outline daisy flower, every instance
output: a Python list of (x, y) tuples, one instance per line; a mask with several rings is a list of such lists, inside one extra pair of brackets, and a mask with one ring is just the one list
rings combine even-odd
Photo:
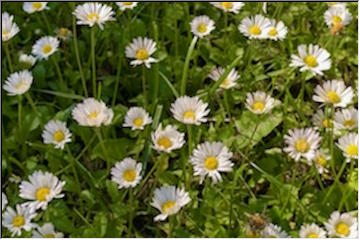
[(343, 81), (339, 80), (332, 80), (324, 82), (322, 85), (317, 85), (315, 89), (315, 95), (313, 96), (313, 100), (317, 102), (332, 104), (335, 107), (341, 107), (343, 108), (350, 104), (354, 95), (353, 89), (350, 87), (346, 87), (346, 86)]
[(330, 7), (328, 8), (339, 7), (345, 8), (346, 6), (346, 2), (327, 2), (327, 5)]
[(326, 116), (326, 115), (322, 109), (320, 109), (313, 115), (312, 120), (313, 124), (315, 125), (317, 129), (321, 129), (330, 130), (333, 128), (334, 124), (333, 119), (331, 119), (330, 115), (330, 111), (328, 111), (328, 116)]
[(138, 5), (138, 2), (116, 2), (117, 6), (119, 7), (121, 11), (124, 11), (128, 9), (130, 10), (134, 8)]
[[(234, 67), (220, 85), (220, 88), (224, 89), (228, 89), (232, 88), (236, 86), (236, 81), (239, 77), (238, 73)], [(213, 69), (209, 75), (207, 76), (211, 79), (215, 81), (218, 81), (225, 71), (225, 69), (221, 67), (216, 67), (218, 68)]]
[(270, 112), (277, 104), (274, 98), (273, 98), (262, 91), (255, 91), (257, 92), (247, 94), (246, 102), (246, 106), (249, 110), (255, 114), (265, 114)]
[(93, 27), (96, 23), (102, 31), (103, 28), (103, 24), (104, 24), (108, 21), (116, 20), (115, 19), (113, 15), (115, 15), (115, 12), (111, 10), (113, 9), (105, 4), (101, 4), (96, 2), (88, 2), (90, 3), (85, 3), (81, 5), (78, 5), (73, 13), (76, 16), (78, 25), (88, 25), (89, 27)]
[(8, 206), (3, 214), (3, 216), (2, 225), (8, 229), (12, 234), (12, 238), (16, 235), (20, 237), (22, 230), (27, 231), (29, 231), (36, 226), (35, 224), (30, 221), (37, 215), (29, 208), (24, 206), (18, 205), (16, 205), (16, 210)]
[(332, 33), (335, 34), (341, 30), (342, 28), (350, 23), (352, 19), (352, 15), (346, 7), (330, 7), (324, 14), (324, 18), (327, 25), (331, 30)]
[(45, 144), (52, 144), (56, 145), (53, 147), (63, 149), (66, 143), (71, 142), (71, 137), (72, 135), (67, 127), (65, 122), (62, 122), (58, 120), (51, 120), (45, 125), (44, 130), (42, 134), (43, 140)]
[(264, 238), (287, 238), (289, 237), (287, 233), (281, 229), (282, 228), (274, 224), (270, 223), (261, 231), (261, 236)]
[(28, 91), (33, 81), (33, 77), (30, 71), (26, 70), (23, 70), (23, 71), (12, 73), (7, 79), (4, 84), (3, 88), (7, 93), (9, 96), (20, 95), (21, 95)]
[(36, 63), (36, 58), (31, 55), (23, 54), (21, 54), (19, 58), (19, 62), (22, 63), (23, 63), (28, 66), (31, 67)]
[(258, 15), (247, 17), (241, 21), (241, 23), (238, 28), (241, 33), (250, 39), (263, 39), (267, 37), (267, 34), (270, 29), (271, 25), (271, 24), (270, 20), (261, 15), (258, 14)]
[(56, 29), (55, 34), (56, 32), (57, 37), (64, 41), (68, 41), (72, 36), (72, 33), (70, 29), (63, 27)]
[(331, 158), (331, 157), (328, 153), (328, 151), (325, 151), (321, 149), (315, 151), (315, 156), (313, 160), (314, 163), (319, 174), (322, 174), (328, 172), (328, 171), (327, 167), (329, 162)]
[(201, 38), (210, 34), (215, 28), (215, 22), (207, 16), (205, 15), (201, 15), (203, 16), (198, 16), (193, 19), (190, 24), (191, 28), (191, 32), (195, 35)]
[(291, 55), (291, 62), (290, 66), (295, 67), (299, 67), (301, 72), (308, 70), (315, 74), (323, 75), (323, 71), (328, 70), (329, 70), (331, 66), (331, 62), (330, 55), (328, 51), (322, 48), (319, 47), (321, 46), (311, 44), (308, 46), (302, 44), (298, 46), (298, 54), (300, 55), (294, 55), (296, 54)]
[(62, 238), (64, 237), (63, 233), (59, 232), (56, 232), (54, 227), (53, 224), (49, 223), (46, 223), (41, 226), (41, 227), (39, 226), (35, 229), (37, 230), (33, 230), (33, 234), (32, 238)]
[(358, 118), (357, 120), (358, 113), (357, 109), (354, 108), (354, 107), (350, 107), (352, 108), (339, 110), (335, 112), (334, 121), (335, 128), (341, 130), (353, 130), (358, 128)]
[(293, 129), (289, 130), (287, 135), (284, 137), (286, 146), (283, 150), (292, 158), (296, 161), (300, 161), (300, 158), (304, 158), (309, 161), (313, 160), (315, 156), (315, 151), (318, 149), (321, 138), (318, 132), (317, 132), (312, 128), (307, 128), (303, 129)]
[(47, 36), (39, 39), (36, 42), (33, 46), (32, 49), (32, 54), (35, 56), (39, 59), (49, 59), (47, 58), (57, 51), (59, 44), (59, 40), (55, 37)]
[(154, 197), (153, 197), (151, 205), (152, 206), (158, 209), (161, 213), (154, 218), (154, 221), (161, 221), (165, 220), (168, 216), (175, 214), (184, 206), (190, 202), (191, 200), (188, 193), (182, 188), (177, 188), (174, 186), (162, 186), (162, 187), (155, 189)]
[(126, 57), (131, 59), (135, 59), (130, 62), (130, 64), (135, 66), (143, 64), (148, 68), (152, 67), (151, 66), (151, 63), (154, 63), (158, 61), (152, 57), (151, 56), (156, 50), (156, 44), (152, 39), (146, 38), (138, 37), (134, 39), (133, 39), (132, 43), (131, 43), (126, 47), (125, 51)]
[(310, 224), (306, 224), (302, 225), (299, 233), (299, 237), (302, 238), (326, 238), (326, 231), (325, 231), (320, 227), (314, 223)]
[(176, 126), (170, 125), (166, 126), (164, 130), (161, 123), (153, 134), (151, 135), (153, 144), (153, 148), (157, 150), (158, 151), (165, 151), (163, 152), (169, 153), (172, 151), (176, 149), (180, 149), (185, 143), (184, 137), (184, 133), (178, 132)]
[(2, 205), (2, 212), (8, 203), (8, 201), (6, 196), (3, 192), (1, 193), (2, 195), (1, 201)]
[(2, 14), (2, 41), (5, 42), (9, 40), (15, 36), (20, 30), (17, 24), (13, 21), (14, 17), (6, 12), (5, 12), (3, 13)]
[(211, 2), (209, 3), (216, 7), (224, 11), (225, 12), (231, 12), (237, 14), (238, 14), (241, 9), (244, 5), (244, 3), (242, 2)]
[(270, 26), (268, 30), (267, 31), (267, 38), (273, 40), (281, 40), (285, 39), (286, 36), (288, 31), (287, 28), (282, 21), (275, 22), (277, 21), (273, 19), (271, 20), (270, 21)]
[(141, 107), (131, 107), (127, 112), (125, 118), (125, 120), (123, 124), (123, 127), (131, 127), (131, 130), (143, 130), (145, 125), (152, 123), (152, 119), (146, 111)]
[(28, 13), (31, 14), (35, 12), (39, 12), (43, 10), (47, 10), (50, 8), (46, 6), (48, 2), (24, 2), (23, 6), (23, 10)]
[(232, 171), (233, 164), (230, 160), (232, 154), (227, 147), (220, 142), (204, 142), (206, 143), (199, 144), (193, 152), (192, 157), (191, 155), (190, 161), (193, 166), (194, 170), (194, 176), (200, 176), (200, 183), (202, 183), (204, 179), (207, 175), (211, 178), (213, 183), (216, 183), (222, 180), (220, 172), (228, 172)]
[(327, 230), (330, 237), (351, 238), (357, 238), (358, 236), (357, 223), (357, 219), (349, 214), (350, 213), (342, 213), (341, 215), (339, 211), (336, 211), (331, 214), (330, 218), (325, 224), (325, 226)]
[(117, 162), (113, 168), (111, 169), (112, 181), (118, 184), (119, 189), (124, 188), (135, 187), (140, 181), (142, 177), (141, 175), (142, 165), (141, 163), (137, 163), (134, 159), (130, 158), (126, 158), (121, 161), (122, 162)]
[(36, 171), (29, 177), (29, 181), (23, 180), (20, 185), (20, 192), (19, 196), (24, 199), (31, 200), (22, 204), (33, 211), (40, 209), (45, 210), (47, 207), (49, 202), (56, 198), (61, 198), (65, 195), (60, 193), (61, 192), (65, 183), (64, 181), (62, 182), (54, 175), (52, 173), (39, 171)]
[(203, 102), (200, 98), (196, 96), (194, 97), (183, 96), (178, 98), (175, 102), (171, 104), (171, 109), (170, 109), (175, 119), (185, 124), (192, 124), (199, 125), (203, 122), (207, 122), (206, 116), (207, 116), (210, 111), (208, 108), (207, 110), (208, 104)]
[(86, 98), (82, 103), (78, 103), (72, 111), (72, 116), (78, 123), (81, 126), (99, 127), (102, 125), (110, 125), (114, 114), (113, 113), (112, 109), (108, 108), (107, 107), (104, 102), (97, 100), (93, 98)]
[(343, 152), (344, 157), (345, 157), (347, 162), (350, 162), (351, 159), (358, 159), (358, 134), (354, 133), (350, 133), (344, 136), (339, 139), (337, 145)]

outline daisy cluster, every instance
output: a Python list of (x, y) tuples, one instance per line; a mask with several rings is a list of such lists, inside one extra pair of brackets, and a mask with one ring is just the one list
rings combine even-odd
[[(173, 118), (162, 122), (146, 110), (147, 106), (130, 106), (123, 117), (122, 128), (132, 134), (147, 135), (152, 149), (160, 156), (174, 156), (178, 153), (185, 153), (185, 145), (189, 147), (188, 161), (192, 168), (188, 169), (185, 161), (183, 172), (184, 181), (176, 185), (163, 184), (153, 191), (151, 202), (146, 203), (158, 210), (159, 214), (153, 217), (154, 221), (163, 221), (191, 204), (189, 180), (192, 176), (201, 184), (219, 184), (227, 174), (237, 167), (233, 157), (237, 152), (224, 142), (211, 140), (198, 141), (193, 150), (189, 142), (192, 137), (190, 130), (209, 123), (212, 110), (209, 104), (200, 96), (188, 96), (183, 92), (172, 102), (168, 111)], [(331, 55), (327, 50), (316, 43), (297, 45), (297, 53), (288, 57), (289, 64), (294, 71), (307, 72), (319, 81), (312, 98), (318, 109), (314, 115), (311, 126), (289, 129), (283, 140), (283, 151), (288, 158), (314, 167), (320, 175), (330, 176), (330, 167), (334, 163), (333, 147), (340, 149), (345, 159), (344, 164), (353, 163), (358, 159), (357, 111), (354, 99), (354, 90), (341, 79), (323, 80), (331, 66)], [(33, 229), (33, 237), (63, 237), (63, 233), (57, 232), (51, 223), (45, 223), (41, 226), (33, 222), (39, 211), (44, 211), (54, 199), (64, 198), (63, 188), (66, 183), (52, 173), (38, 170), (32, 173), (27, 180), (22, 180), (19, 186), (19, 196), (24, 202), (11, 207), (4, 192), (2, 194), (3, 224), (14, 236)], [(54, 54), (59, 52), (61, 41), (69, 41), (76, 34), (66, 28), (57, 28), (54, 36), (43, 36), (33, 44), (31, 54), (21, 53), (19, 60), (27, 69), (10, 73), (2, 87), (9, 96), (23, 95), (31, 104), (32, 100), (29, 91), (34, 80), (31, 69), (38, 61), (56, 60)], [(93, 129), (98, 138), (99, 142), (103, 143), (101, 128), (116, 125), (116, 112), (97, 96), (96, 73), (95, 61), (92, 61), (93, 97), (81, 97), (82, 100), (70, 107), (71, 117), (80, 127)], [(127, 157), (107, 167), (107, 178), (117, 185), (119, 191), (127, 189), (131, 195), (134, 189), (143, 188), (152, 172), (147, 170), (144, 162), (140, 162), (139, 156)], [(282, 41), (287, 38), (288, 28), (280, 19), (270, 19), (260, 14), (242, 18), (238, 26), (238, 32), (251, 41)], [(314, 223), (302, 224), (298, 236), (306, 238), (343, 237), (357, 237), (357, 219), (349, 213), (341, 213), (335, 210), (324, 224), (325, 229)], [(115, 21), (117, 14), (109, 4), (89, 2), (77, 5), (73, 13), (77, 25), (87, 26), (93, 34), (93, 29), (98, 27), (101, 32), (108, 22)], [(152, 38), (139, 36), (133, 39), (124, 49), (124, 54), (132, 67), (142, 66), (144, 71), (161, 62), (161, 58), (156, 56), (157, 44)], [(76, 132), (67, 127), (67, 122), (55, 117), (42, 125), (42, 142), (61, 151), (71, 152), (69, 145), (74, 141)], [(283, 102), (267, 91), (259, 90), (246, 93), (244, 107), (257, 118), (261, 119), (269, 117)], [(217, 66), (207, 73), (207, 78), (212, 80), (220, 94), (239, 87), (240, 72), (233, 66)], [(353, 19), (345, 4), (337, 4), (330, 7), (324, 14), (324, 20), (332, 35), (338, 35)], [(209, 37), (216, 29), (216, 23), (209, 16), (200, 15), (193, 18), (188, 25), (194, 36), (194, 45), (200, 39)], [(4, 11), (2, 15), (2, 42), (8, 42), (21, 31), (12, 15)], [(290, 237), (280, 226), (268, 222), (254, 235), (264, 237)], [(211, 2), (210, 4), (228, 14), (239, 14), (245, 4), (241, 2)], [(45, 2), (25, 2), (22, 9), (29, 14), (43, 14), (50, 9)], [(120, 12), (129, 11), (137, 7), (138, 2), (116, 2)], [(336, 142), (336, 147), (322, 140), (324, 135), (331, 136)], [(95, 46), (94, 35), (91, 36), (91, 49)], [(105, 156), (107, 146), (102, 145)], [(187, 133), (181, 129), (188, 129)]]

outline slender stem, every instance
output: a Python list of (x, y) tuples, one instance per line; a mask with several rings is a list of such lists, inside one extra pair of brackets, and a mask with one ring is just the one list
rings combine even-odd
[(336, 184), (337, 184), (346, 166), (346, 160), (344, 160), (340, 170), (339, 171), (335, 178), (335, 180), (333, 184), (331, 186), (324, 198), (322, 202), (322, 204), (326, 203), (327, 200), (329, 196), (330, 196), (334, 189)]
[[(141, 190), (146, 183), (149, 178), (156, 169), (158, 165), (160, 162), (161, 161), (156, 161), (153, 165), (149, 172), (147, 174), (141, 182), (140, 186), (137, 189)], [(133, 194), (137, 195), (138, 192), (137, 191)]]
[(316, 176), (316, 178), (320, 187), (321, 190), (325, 189), (324, 188), (323, 184), (321, 180), (321, 178), (316, 166), (315, 165), (314, 169)]
[(113, 94), (112, 103), (112, 107), (116, 106), (115, 105), (118, 92), (119, 84), (120, 80), (121, 66), (122, 61), (121, 60), (122, 55), (120, 55), (120, 57), (118, 61), (118, 63), (116, 75), (115, 86)]
[(79, 187), (78, 191), (80, 192), (81, 190), (79, 178), (76, 170), (75, 163), (75, 158), (74, 158), (68, 145), (66, 145), (66, 149), (68, 153), (70, 160), (70, 162), (73, 172), (77, 185), (78, 189)]
[(77, 63), (79, 69), (80, 75), (81, 80), (85, 96), (88, 97), (88, 93), (87, 89), (86, 82), (83, 71), (80, 57), (79, 53), (78, 44), (77, 36), (76, 25), (76, 19), (74, 15), (73, 17), (73, 37), (74, 47)]
[(95, 127), (95, 132), (100, 142), (100, 145), (102, 149), (105, 159), (106, 158), (105, 162), (106, 160), (107, 170), (107, 174), (106, 174), (107, 176), (110, 170), (110, 159), (108, 158), (107, 151), (105, 147), (105, 146), (102, 136), (100, 128)]
[(41, 11), (41, 14), (43, 18), (49, 34), (51, 34), (51, 28), (48, 20), (44, 12), (46, 11)]
[(173, 237), (173, 230), (175, 223), (176, 218), (175, 220), (176, 215), (170, 215), (169, 218), (169, 230), (168, 237), (171, 238)]
[(188, 51), (186, 56), (184, 65), (182, 79), (181, 78), (180, 94), (183, 96), (185, 94), (186, 90), (186, 85), (188, 73), (190, 60), (195, 46), (198, 39), (198, 37), (196, 36), (194, 36), (192, 41), (188, 49)]
[(22, 117), (22, 98), (20, 95), (18, 98), (18, 125), (19, 131), (21, 134), (22, 125), (21, 121)]
[[(188, 141), (188, 157), (190, 157), (192, 153), (192, 146), (193, 142), (192, 131), (192, 127), (191, 125), (187, 125)], [(183, 160), (183, 177), (185, 181), (185, 187), (188, 188), (189, 186), (189, 181), (186, 175), (187, 171), (187, 157), (184, 157)]]
[(227, 113), (228, 116), (230, 121), (231, 121), (231, 112), (229, 103), (227, 90), (224, 90), (224, 102)]
[(145, 66), (142, 66), (142, 85), (143, 95), (144, 101), (144, 105), (147, 106), (147, 97), (146, 82), (146, 71)]
[(35, 113), (40, 119), (41, 121), (40, 115), (34, 102), (30, 94), (27, 92), (26, 94), (25, 92), (25, 97), (26, 97), (30, 104), (30, 105)]
[(58, 64), (58, 62), (55, 58), (55, 56), (54, 56), (51, 58), (53, 62), (56, 69), (57, 74), (60, 80), (61, 89), (65, 89), (66, 88), (62, 75), (60, 68)]
[(97, 87), (96, 86), (96, 71), (95, 54), (95, 29), (93, 26), (91, 29), (91, 51), (92, 69), (92, 78), (93, 92), (93, 96), (95, 97), (97, 96), (96, 91)]
[(6, 43), (2, 45), (4, 46), (4, 47), (7, 60), (10, 73), (14, 72), (13, 71), (13, 68), (10, 54), (9, 49), (9, 43)]
[(133, 237), (131, 236), (133, 225), (133, 217), (134, 211), (132, 210), (134, 210), (132, 205), (134, 200), (134, 193), (132, 188), (130, 188), (129, 191), (129, 200), (128, 205), (131, 206), (130, 212), (129, 215), (129, 222), (128, 237)]

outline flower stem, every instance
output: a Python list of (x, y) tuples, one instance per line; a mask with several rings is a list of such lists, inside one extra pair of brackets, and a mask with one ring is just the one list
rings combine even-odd
[(95, 54), (95, 29), (93, 26), (91, 29), (91, 52), (92, 70), (92, 77), (93, 93), (93, 97), (97, 98), (96, 97), (97, 95), (96, 92), (97, 87), (96, 86), (96, 71)]
[(21, 134), (22, 125), (21, 121), (22, 117), (22, 98), (20, 95), (18, 98), (18, 123), (19, 131)]
[(198, 39), (198, 37), (196, 36), (194, 36), (190, 45), (188, 49), (188, 51), (185, 60), (183, 71), (182, 80), (181, 78), (180, 93), (182, 97), (185, 93), (186, 91), (186, 85), (188, 73), (191, 56), (195, 46)]
[(40, 115), (34, 102), (30, 94), (27, 92), (26, 94), (25, 92), (25, 97), (26, 97), (30, 104), (30, 105), (35, 113), (40, 119), (41, 122), (41, 120)]
[(100, 145), (102, 149), (105, 159), (106, 158), (107, 172), (106, 177), (109, 173), (110, 171), (110, 159), (108, 157), (107, 153), (103, 139), (100, 128), (96, 127), (95, 130), (95, 132), (100, 142)]
[(130, 212), (129, 215), (129, 224), (128, 233), (128, 237), (132, 237), (131, 234), (133, 226), (133, 215), (134, 213), (132, 203), (133, 205), (134, 199), (134, 193), (132, 188), (130, 188), (129, 191), (129, 200), (128, 205), (131, 206)]
[(57, 74), (60, 80), (60, 86), (61, 84), (60, 88), (63, 90), (67, 89), (66, 88), (62, 75), (60, 68), (58, 64), (58, 62), (54, 57), (56, 56), (52, 57), (52, 60), (54, 64)]
[(143, 95), (144, 101), (144, 105), (147, 106), (147, 96), (146, 81), (146, 71), (145, 66), (142, 66), (142, 85)]
[(230, 123), (231, 121), (231, 113), (228, 97), (227, 90), (224, 90), (224, 102), (228, 117), (229, 117)]
[(14, 72), (13, 71), (13, 68), (10, 54), (9, 49), (9, 43), (6, 43), (2, 45), (4, 46), (4, 47), (7, 60), (10, 73)]
[(79, 177), (78, 176), (75, 165), (75, 159), (72, 154), (68, 145), (66, 145), (66, 149), (68, 153), (70, 160), (70, 162), (73, 172), (77, 185), (78, 189), (78, 192), (81, 192)]
[(48, 20), (44, 12), (45, 11), (41, 11), (41, 15), (44, 20), (46, 26), (49, 34), (51, 34), (51, 28)]

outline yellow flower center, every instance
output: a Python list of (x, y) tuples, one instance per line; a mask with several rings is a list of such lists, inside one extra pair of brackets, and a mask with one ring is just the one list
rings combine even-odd
[(204, 23), (200, 23), (197, 27), (197, 31), (200, 33), (205, 33), (207, 30), (207, 25)]
[(134, 3), (132, 2), (123, 2), (123, 5), (130, 6)]
[(261, 111), (263, 110), (265, 106), (263, 102), (259, 101), (255, 101), (252, 106), (252, 109), (256, 111)]
[(327, 96), (330, 102), (334, 104), (339, 103), (341, 100), (340, 96), (334, 91), (329, 91), (327, 94)]
[(231, 2), (221, 2), (221, 5), (224, 9), (229, 10), (233, 8), (233, 3)]
[(162, 211), (165, 213), (170, 213), (170, 212), (175, 205), (175, 201), (169, 200), (162, 204)]
[(206, 158), (204, 162), (204, 166), (206, 169), (212, 171), (210, 170), (214, 170), (217, 169), (218, 163), (217, 159), (215, 158), (217, 157), (211, 156), (210, 156)]
[(192, 110), (187, 110), (189, 111), (185, 111), (183, 115), (183, 118), (186, 119), (192, 119), (190, 120), (194, 121), (196, 116), (194, 111)]
[(137, 127), (141, 127), (143, 124), (143, 119), (141, 118), (137, 118), (133, 120), (133, 124)]
[(52, 50), (52, 46), (49, 44), (45, 44), (42, 49), (43, 53), (46, 54), (50, 53)]
[(348, 119), (344, 121), (343, 124), (344, 126), (349, 128), (354, 126), (355, 125), (355, 121), (352, 119)]
[(335, 228), (336, 232), (339, 234), (346, 236), (348, 236), (350, 232), (349, 226), (345, 223), (343, 222), (341, 222), (337, 224)]
[(301, 139), (303, 138), (299, 139), (295, 142), (295, 147), (296, 151), (301, 153), (305, 153), (309, 151), (310, 147), (306, 139)]
[(160, 146), (164, 147), (166, 149), (170, 148), (172, 145), (172, 141), (167, 137), (162, 137), (158, 139), (157, 144)]
[(223, 88), (225, 88), (229, 86), (230, 85), (230, 81), (226, 78), (221, 84), (220, 86)]
[(4, 29), (3, 31), (2, 29), (2, 36), (4, 36), (4, 37), (8, 35), (9, 33), (10, 32)]
[(307, 234), (306, 238), (319, 238), (319, 235), (316, 233), (311, 233)]
[(92, 12), (87, 15), (87, 20), (93, 22), (95, 22), (99, 20), (99, 14), (95, 12)]
[(318, 65), (316, 57), (315, 57), (312, 55), (307, 55), (304, 59), (305, 64), (310, 67), (316, 67)]
[(38, 10), (42, 7), (42, 6), (41, 2), (33, 2), (32, 5), (33, 9)]
[(19, 215), (18, 215), (14, 217), (12, 223), (14, 227), (20, 227), (24, 225), (25, 223), (25, 218), (23, 216)]
[(272, 27), (270, 31), (269, 29), (268, 35), (272, 36), (273, 37), (277, 35), (278, 33), (277, 29), (274, 27), (273, 28)]
[(47, 196), (50, 192), (50, 188), (46, 187), (41, 187), (37, 189), (35, 195), (36, 200), (41, 201), (46, 201), (46, 198)]
[(323, 127), (326, 128), (331, 128), (333, 125), (333, 121), (330, 119), (324, 119), (322, 122)]
[(65, 139), (65, 135), (63, 131), (59, 130), (58, 130), (53, 134), (53, 138), (56, 142), (60, 142), (64, 140)]
[(23, 89), (26, 85), (27, 84), (23, 81), (19, 81), (15, 86), (16, 89), (18, 90)]
[(59, 35), (63, 37), (67, 37), (69, 34), (69, 30), (66, 28), (60, 28), (59, 31)]
[(342, 18), (341, 17), (336, 15), (337, 16), (333, 16), (332, 19), (332, 21), (334, 25), (337, 24), (341, 23), (342, 22)]
[(48, 234), (43, 235), (44, 238), (55, 238), (55, 234), (50, 233)]
[(139, 48), (141, 49), (137, 50), (136, 54), (136, 58), (139, 60), (145, 60), (149, 58), (149, 54), (147, 50), (144, 48)]
[(123, 174), (123, 179), (128, 182), (133, 182), (136, 178), (136, 173), (134, 169), (128, 169), (124, 171)]
[(317, 164), (323, 167), (326, 166), (327, 162), (325, 158), (324, 157), (324, 156), (319, 155), (316, 160)]
[(354, 144), (350, 144), (348, 147), (347, 145), (346, 152), (348, 155), (356, 157), (358, 154), (358, 146)]
[(249, 30), (250, 34), (253, 35), (259, 35), (261, 34), (261, 30), (259, 26), (258, 25), (254, 25), (250, 27)]
[(99, 113), (95, 111), (92, 112), (88, 114), (88, 118), (92, 120), (96, 118), (97, 118), (97, 117)]

